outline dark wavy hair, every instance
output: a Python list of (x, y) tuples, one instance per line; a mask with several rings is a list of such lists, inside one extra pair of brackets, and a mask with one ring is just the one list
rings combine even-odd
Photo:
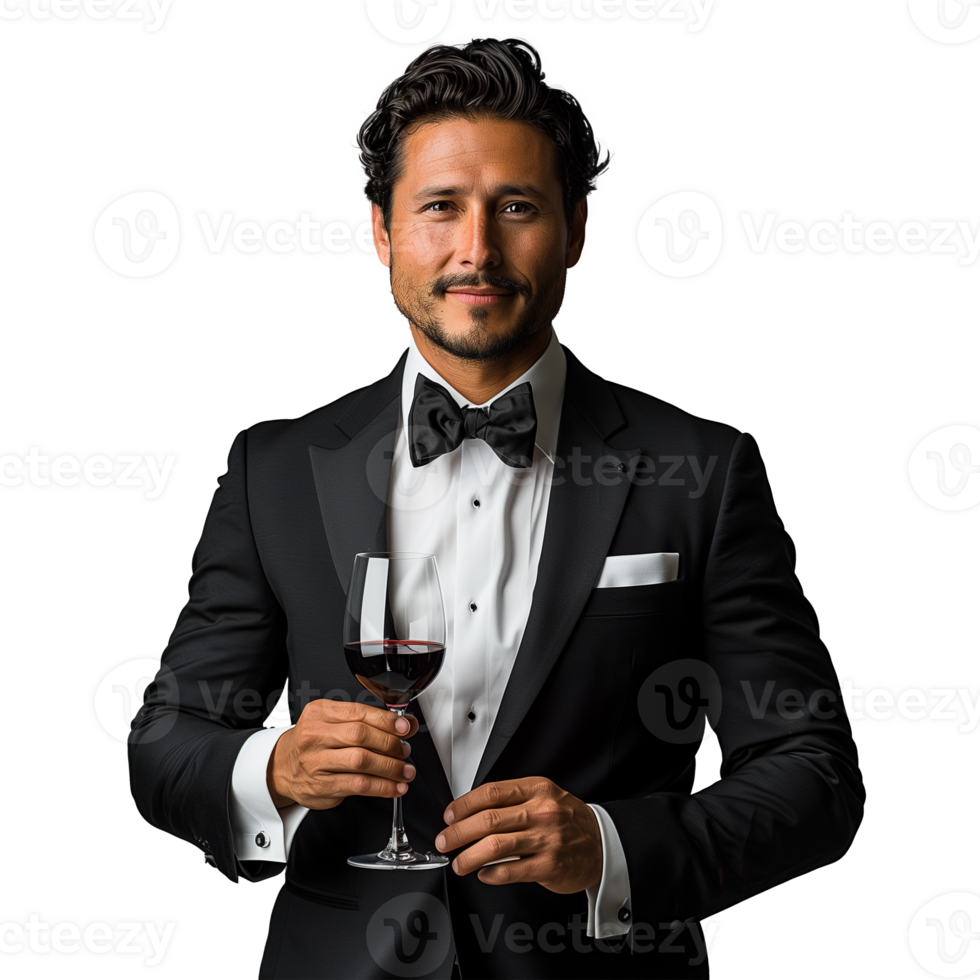
[(488, 115), (531, 124), (548, 137), (556, 149), (566, 223), (570, 227), (576, 204), (595, 188), (594, 179), (608, 167), (610, 156), (600, 163), (599, 152), (590, 124), (576, 99), (564, 90), (548, 87), (537, 50), (522, 39), (475, 39), (461, 46), (434, 45), (421, 54), (384, 90), (373, 113), (365, 121), (358, 132), (359, 159), (368, 177), (364, 192), (370, 201), (381, 208), (386, 230), (390, 227), (393, 187), (402, 172), (401, 148), (406, 127), (421, 120), (432, 122), (455, 117), (475, 118)]

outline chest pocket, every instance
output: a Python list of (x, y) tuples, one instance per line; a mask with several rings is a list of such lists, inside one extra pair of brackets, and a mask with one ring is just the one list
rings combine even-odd
[(677, 579), (672, 581), (645, 585), (620, 587), (597, 588), (593, 590), (582, 611), (582, 617), (635, 617), (675, 613), (680, 611), (683, 579)]

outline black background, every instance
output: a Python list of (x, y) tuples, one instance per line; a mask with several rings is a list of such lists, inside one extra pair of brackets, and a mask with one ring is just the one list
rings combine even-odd
[[(287, 253), (208, 252), (195, 213), (234, 212), (238, 221), (361, 221), (344, 138), (374, 82), (407, 50), (375, 32), (361, 4), (198, 4), (175, 0), (162, 30), (148, 34), (138, 22), (0, 20), (0, 77), (4, 94), (3, 215), (4, 346), (0, 453), (177, 455), (164, 495), (149, 501), (135, 488), (1, 487), (7, 695), (4, 920), (178, 922), (159, 974), (254, 976), (277, 880), (235, 888), (200, 863), (196, 850), (143, 824), (128, 796), (124, 746), (101, 729), (91, 705), (96, 685), (117, 663), (159, 655), (181, 603), (193, 544), (232, 436), (258, 419), (297, 416), (387, 372), (406, 340), (405, 325), (389, 308), (384, 272), (369, 253)], [(977, 513), (932, 510), (913, 493), (905, 469), (914, 445), (939, 426), (976, 423), (972, 331), (978, 270), (949, 255), (890, 253), (751, 253), (738, 217), (841, 221), (979, 221), (971, 122), (978, 41), (943, 46), (918, 33), (904, 4), (786, 4), (717, 0), (705, 30), (689, 34), (682, 22), (508, 20), (481, 21), (471, 0), (457, 0), (444, 35), (485, 27), (525, 30), (544, 40), (557, 71), (583, 88), (620, 151), (621, 165), (599, 205), (593, 251), (571, 278), (559, 334), (592, 369), (705, 417), (734, 424), (758, 437), (780, 512), (799, 548), (799, 571), (840, 674), (861, 688), (980, 688), (972, 620)], [(842, 968), (926, 975), (908, 952), (907, 925), (921, 904), (947, 891), (976, 891), (970, 742), (955, 722), (903, 719), (854, 721), (870, 793), (866, 822), (845, 859), (722, 912), (709, 958), (719, 978), (740, 971), (817, 977)], [(150, 279), (127, 279), (104, 266), (93, 245), (93, 225), (109, 203), (140, 189), (166, 194), (181, 216), (182, 248), (170, 269)], [(669, 280), (646, 265), (636, 247), (636, 223), (656, 199), (691, 189), (713, 198), (726, 224), (721, 258), (701, 277)], [(84, 949), (73, 957), (25, 952), (4, 958), (4, 972), (62, 974), (94, 961)], [(144, 971), (143, 957), (106, 954), (93, 962), (106, 976)], [(717, 763), (708, 739), (700, 779)]]

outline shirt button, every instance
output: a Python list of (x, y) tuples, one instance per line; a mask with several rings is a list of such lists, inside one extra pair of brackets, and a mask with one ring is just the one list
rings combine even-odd
[(469, 605), (471, 612), (473, 612), (477, 611), (477, 606), (475, 602), (471, 602)]
[(480, 500), (475, 498), (472, 502), (472, 506), (477, 509), (481, 506)]
[(474, 721), (476, 717), (475, 713), (471, 710), (468, 714), (468, 716), (467, 716), (470, 721)]

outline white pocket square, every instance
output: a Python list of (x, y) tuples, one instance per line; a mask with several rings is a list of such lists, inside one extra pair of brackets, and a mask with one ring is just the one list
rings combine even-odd
[(607, 556), (595, 588), (614, 588), (664, 583), (677, 580), (679, 565), (679, 553), (649, 553), (639, 554)]

